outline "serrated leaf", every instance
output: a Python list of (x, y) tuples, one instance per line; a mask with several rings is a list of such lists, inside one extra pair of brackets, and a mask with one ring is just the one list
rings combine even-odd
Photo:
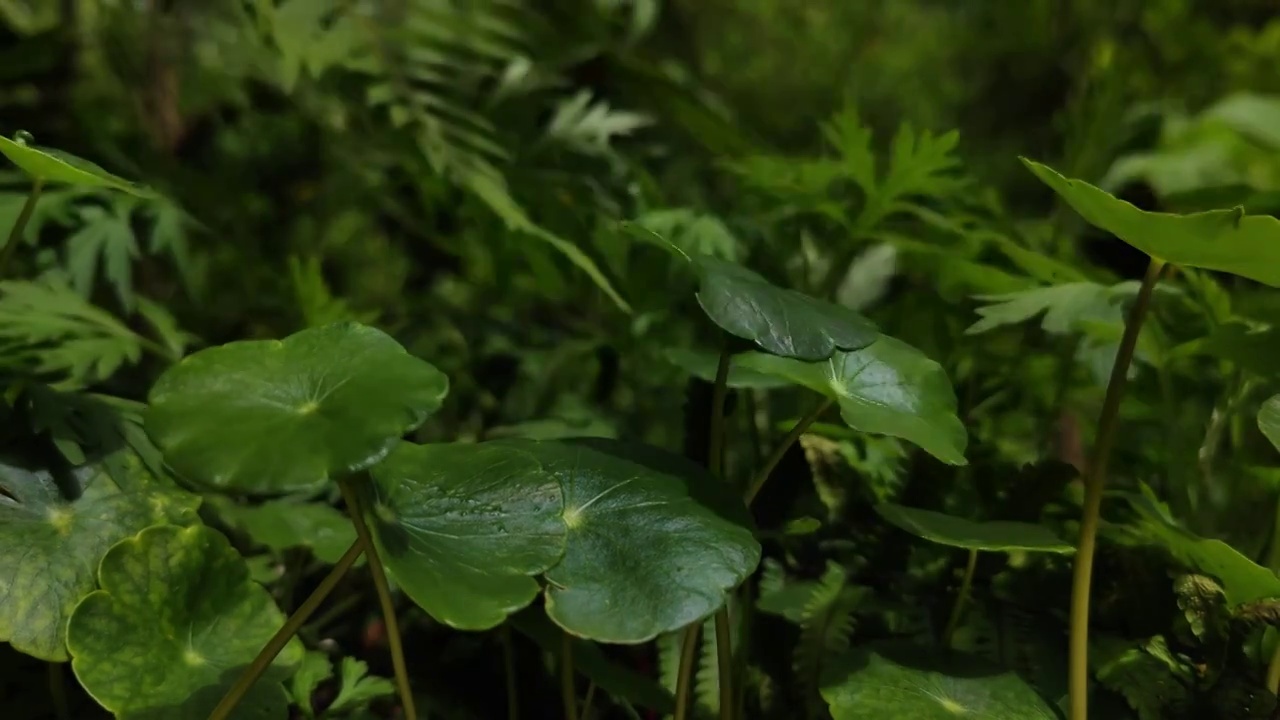
[(68, 268), (74, 288), (86, 299), (91, 297), (100, 267), (124, 308), (131, 312), (134, 308), (132, 262), (140, 255), (131, 224), (133, 203), (113, 203), (110, 208), (86, 207), (81, 212), (82, 226), (68, 238), (66, 248)]
[(343, 656), (339, 672), (340, 682), (338, 694), (327, 712), (334, 713), (348, 712), (368, 704), (371, 700), (396, 694), (395, 686), (389, 679), (368, 675), (368, 664), (353, 657)]

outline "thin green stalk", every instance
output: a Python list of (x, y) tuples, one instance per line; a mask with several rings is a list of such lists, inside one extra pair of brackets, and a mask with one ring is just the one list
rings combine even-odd
[(507, 714), (508, 720), (518, 720), (519, 714), (519, 706), (516, 679), (516, 668), (515, 664), (513, 642), (509, 625), (504, 624), (500, 630), (502, 646), (507, 700)]
[(565, 631), (562, 635), (562, 647), (560, 663), (561, 689), (565, 720), (578, 720), (579, 716), (578, 712), (573, 661), (573, 638)]
[(348, 477), (338, 483), (361, 544), (363, 545), (383, 615), (396, 683), (402, 704), (404, 720), (417, 720), (416, 709), (405, 661), (399, 626), (385, 570), (375, 546), (371, 533), (364, 519), (363, 504), (358, 490)]
[(47, 662), (49, 688), (56, 720), (72, 720), (66, 691), (65, 671), (63, 663)]
[(363, 542), (356, 540), (311, 594), (287, 620), (280, 630), (271, 638), (210, 714), (208, 720), (226, 720), (238, 704), (274, 660), (279, 653), (323, 602), (353, 565), (364, 550)]
[(719, 681), (719, 714), (720, 720), (731, 720), (735, 717), (734, 708), (736, 696), (734, 692), (732, 680), (734, 667), (729, 613), (726, 606), (715, 614), (715, 627)]
[(0, 278), (4, 277), (9, 263), (17, 248), (20, 244), (27, 225), (32, 215), (43, 190), (43, 179), (37, 178), (33, 181), (32, 187), (9, 234), (6, 244), (0, 251)]
[(582, 715), (582, 720), (592, 720), (594, 713), (594, 708), (593, 706), (598, 687), (594, 681), (591, 681), (583, 702)]
[(698, 645), (701, 623), (695, 622), (686, 627), (683, 632), (680, 659), (677, 672), (677, 682), (676, 686), (674, 720), (687, 720), (692, 683), (694, 662)]
[(1084, 503), (1074, 567), (1070, 614), (1069, 649), (1069, 689), (1070, 705), (1069, 720), (1088, 720), (1088, 639), (1091, 580), (1107, 465), (1114, 440), (1120, 404), (1127, 382), (1128, 372), (1153, 291), (1164, 265), (1162, 261), (1152, 259), (1130, 312), (1113, 366), (1099, 418), (1096, 439), (1084, 473)]
[(978, 551), (970, 548), (966, 566), (959, 591), (953, 605), (952, 611), (942, 637), (942, 647), (950, 647), (952, 639), (961, 619), (970, 592), (978, 558)]
[[(731, 357), (727, 345), (720, 355), (713, 390), (708, 446), (708, 466), (713, 475), (720, 476), (723, 467), (724, 429), (725, 422), (724, 408)], [(675, 720), (685, 720), (693, 677), (693, 669), (700, 623), (696, 622), (685, 628), (677, 678)], [(719, 669), (722, 694), (727, 683), (731, 686), (732, 667), (721, 665)], [(720, 620), (720, 613), (727, 613), (723, 608), (717, 615), (717, 624)]]
[(744, 497), (745, 502), (749, 507), (775, 468), (785, 455), (788, 450), (833, 403), (834, 399), (826, 398), (798, 422), (773, 451), (765, 462), (759, 469), (749, 485)]

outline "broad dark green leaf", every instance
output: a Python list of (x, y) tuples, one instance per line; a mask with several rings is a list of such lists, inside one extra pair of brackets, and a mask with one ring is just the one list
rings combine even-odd
[(210, 500), (224, 520), (246, 532), (256, 543), (276, 551), (302, 547), (311, 549), (316, 558), (330, 564), (336, 563), (356, 540), (356, 533), (349, 518), (331, 505), (315, 502), (302, 502), (283, 500), (275, 500), (255, 505), (242, 505), (225, 498), (214, 496)]
[(499, 625), (509, 614), (528, 605), (540, 590), (534, 577), (552, 567), (564, 554), (565, 530), (561, 515), (563, 503), (560, 483), (527, 448), (538, 444), (512, 440), (498, 440), (480, 444), (400, 445), (371, 472), (374, 482), (370, 521), (386, 567), (406, 594), (437, 620), (459, 629), (480, 630)]
[(1274, 395), (1263, 403), (1258, 415), (1258, 425), (1261, 431), (1276, 448), (1280, 451), (1280, 395)]
[(956, 414), (957, 402), (952, 386), (941, 366), (910, 345), (887, 336), (882, 336), (875, 343), (861, 350), (838, 353), (822, 362), (807, 362), (759, 353), (749, 353), (735, 358), (735, 363), (753, 370), (782, 377), (836, 400), (846, 423), (855, 430), (892, 436), (912, 442), (943, 462), (955, 465), (967, 464), (964, 456), (968, 434)]
[(59, 150), (32, 145), (30, 135), (20, 132), (12, 139), (0, 136), (0, 152), (30, 177), (48, 182), (85, 187), (99, 187), (117, 190), (141, 197), (148, 197), (154, 194), (149, 189), (115, 176), (95, 164)]
[(813, 361), (829, 358), (836, 350), (856, 350), (867, 346), (876, 340), (878, 333), (871, 322), (851, 309), (773, 285), (760, 275), (737, 264), (706, 255), (698, 255), (691, 260), (700, 277), (699, 303), (708, 316), (725, 331), (756, 344), (767, 352), (784, 357)]
[(97, 564), (113, 544), (156, 523), (193, 523), (198, 500), (191, 496), (142, 487), (121, 491), (106, 474), (89, 468), (55, 474), (43, 469), (32, 469), (0, 463), (0, 640), (8, 641), (19, 651), (50, 661), (66, 661), (65, 632), (67, 620), (76, 604), (94, 589)]
[(705, 617), (724, 605), (726, 594), (756, 569), (761, 553), (747, 509), (730, 487), (687, 459), (646, 446), (599, 439), (528, 445), (546, 472), (557, 478), (563, 489), (567, 545), (562, 561), (546, 573), (547, 614), (570, 633), (603, 642), (641, 643)]
[(364, 470), (381, 460), (404, 434), (416, 428), (439, 407), (448, 390), (448, 379), (430, 364), (411, 355), (395, 340), (377, 329), (353, 323), (338, 323), (299, 332), (281, 341), (240, 341), (196, 352), (170, 368), (152, 387), (145, 425), (178, 476), (215, 489), (260, 494), (315, 490), (336, 477)]
[[(98, 574), (100, 588), (83, 599), (73, 613), (68, 628), (67, 640), (76, 677), (95, 700), (123, 720), (204, 720), (231, 684), (285, 621), (267, 590), (251, 580), (243, 560), (220, 533), (201, 525), (185, 528), (163, 525), (152, 527), (115, 545), (103, 558)], [(288, 717), (288, 704), (281, 680), (302, 661), (303, 648), (296, 638), (281, 652), (267, 676), (260, 680), (232, 717), (238, 720), (283, 720)]]
[(1023, 163), (1088, 222), (1115, 235), (1122, 240), (1152, 257), (1168, 262), (1231, 273), (1273, 286), (1280, 286), (1280, 219), (1258, 215), (1245, 216), (1242, 208), (1181, 215), (1144, 211), (1080, 180), (1068, 179), (1045, 165), (1024, 159)]
[(1059, 538), (1047, 528), (1032, 523), (1001, 521), (976, 521), (932, 511), (887, 503), (877, 505), (876, 511), (888, 522), (916, 536), (944, 545), (975, 550), (1002, 552), (1019, 551), (1065, 553), (1074, 552), (1074, 547)]
[[(691, 375), (707, 382), (715, 382), (719, 360), (718, 354), (707, 351), (679, 348), (668, 348), (663, 355), (670, 363)], [(772, 375), (753, 371), (736, 363), (731, 363), (726, 386), (733, 388), (772, 389), (789, 385), (789, 380)]]
[(833, 663), (822, 682), (821, 693), (835, 720), (954, 720), (958, 718), (989, 720), (1058, 720), (1057, 712), (1015, 673), (991, 665), (979, 657), (954, 652), (940, 651), (902, 642), (888, 642), (859, 647)]

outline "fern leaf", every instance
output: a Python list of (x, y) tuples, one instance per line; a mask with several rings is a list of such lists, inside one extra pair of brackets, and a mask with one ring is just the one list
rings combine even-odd
[(114, 316), (88, 302), (64, 282), (55, 279), (36, 282), (18, 281), (0, 282), (0, 365), (55, 378), (59, 387), (82, 387), (104, 379), (126, 363), (136, 362), (141, 356), (141, 339)]
[(85, 298), (91, 297), (100, 266), (125, 310), (132, 311), (135, 306), (132, 277), (132, 263), (139, 255), (138, 244), (131, 225), (131, 218), (137, 202), (127, 196), (114, 200), (108, 208), (87, 206), (80, 209), (82, 225), (66, 242), (66, 263), (74, 288)]
[(833, 654), (847, 649), (854, 627), (853, 611), (862, 594), (859, 590), (847, 587), (847, 573), (839, 564), (829, 561), (826, 569), (805, 606), (800, 624), (801, 634), (794, 655), (794, 664), (797, 680), (804, 694), (808, 717), (820, 719), (825, 711), (825, 706), (818, 693), (819, 684), (825, 662)]

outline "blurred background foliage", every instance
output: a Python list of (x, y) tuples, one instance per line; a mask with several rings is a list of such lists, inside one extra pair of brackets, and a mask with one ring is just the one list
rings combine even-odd
[[(792, 575), (844, 585), (845, 575), (826, 575), (830, 557), (898, 605), (867, 609), (882, 629), (908, 627), (923, 586), (945, 607), (951, 580), (937, 553), (910, 566), (914, 584), (884, 574), (906, 550), (869, 551), (885, 538), (861, 536), (872, 499), (984, 511), (1040, 462), (1079, 463), (1143, 259), (1081, 225), (1016, 160), (1022, 154), (1099, 185), (1147, 209), (1190, 210), (1244, 203), (1254, 213), (1280, 209), (1280, 19), (1269, 0), (0, 0), (0, 132), (21, 131), (158, 188), (161, 199), (136, 200), (88, 191), (46, 193), (10, 276), (27, 278), (0, 295), (0, 344), (42, 349), (33, 362), (54, 387), (139, 400), (160, 367), (191, 348), (247, 337), (272, 337), (348, 317), (382, 326), (452, 377), (449, 404), (420, 433), (430, 439), (587, 434), (635, 436), (666, 447), (701, 448), (694, 420), (675, 422), (698, 403), (715, 360), (692, 289), (649, 235), (748, 264), (778, 282), (855, 306), (947, 367), (972, 437), (969, 468), (945, 469), (891, 440), (854, 436), (820, 424), (785, 466), (799, 481), (774, 484), (760, 506), (766, 531), (806, 514), (825, 519), (821, 543), (772, 547)], [(1169, 298), (1144, 332), (1115, 475), (1152, 484), (1192, 531), (1226, 539), (1263, 564), (1279, 566), (1276, 464), (1251, 423), (1258, 403), (1274, 387), (1275, 299), (1244, 281), (1187, 270), (1163, 290)], [(760, 438), (793, 420), (805, 399), (753, 390), (736, 394), (733, 464), (740, 475), (758, 459)], [(1101, 601), (1098, 627), (1128, 637), (1150, 635), (1133, 603)], [(988, 601), (1023, 610), (1027, 576), (990, 573)], [(11, 224), (27, 191), (16, 171), (0, 175), (0, 227)], [(771, 676), (797, 670), (765, 663), (754, 687), (760, 707), (787, 707)], [(1036, 600), (1059, 623), (1067, 598)], [(1121, 564), (1099, 592), (1131, 576)], [(1036, 568), (1061, 582), (1064, 567)], [(835, 649), (849, 636), (813, 640)]]

